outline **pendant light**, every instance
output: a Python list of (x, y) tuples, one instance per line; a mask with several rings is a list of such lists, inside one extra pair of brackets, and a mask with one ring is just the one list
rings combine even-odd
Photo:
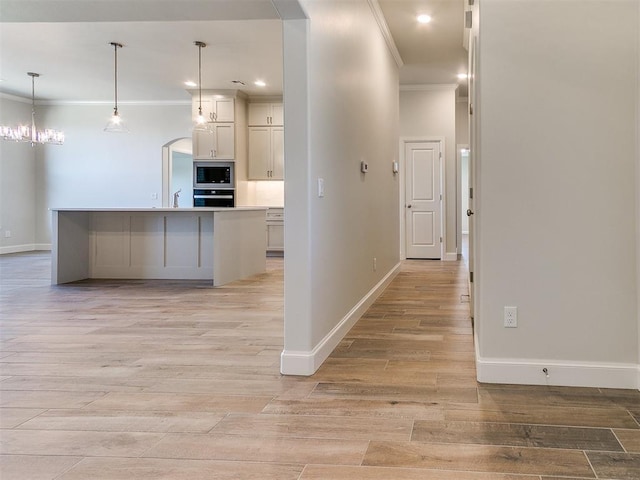
[(122, 44), (114, 42), (109, 42), (114, 48), (114, 91), (115, 105), (112, 117), (104, 129), (105, 132), (114, 133), (129, 133), (128, 128), (124, 124), (118, 110), (118, 73), (117, 52), (118, 48), (123, 48)]
[(32, 85), (32, 102), (31, 125), (21, 125), (14, 127), (0, 126), (0, 135), (4, 140), (8, 140), (20, 142), (29, 142), (33, 146), (36, 144), (49, 144), (60, 145), (64, 143), (64, 132), (52, 129), (37, 130), (35, 120), (35, 78), (41, 76), (37, 73), (29, 72), (26, 74), (31, 77)]
[(198, 78), (199, 100), (198, 114), (195, 121), (194, 130), (199, 131), (205, 131), (209, 130), (206, 119), (203, 114), (202, 109), (202, 70), (201, 63), (202, 65), (201, 56), (202, 48), (206, 47), (206, 43), (199, 41), (195, 41), (194, 43), (198, 48)]

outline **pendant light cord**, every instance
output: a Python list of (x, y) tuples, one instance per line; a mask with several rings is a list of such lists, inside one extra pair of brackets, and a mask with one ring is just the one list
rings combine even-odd
[(118, 72), (117, 51), (118, 48), (122, 48), (122, 44), (114, 42), (110, 42), (114, 47), (114, 94), (115, 100), (114, 115), (117, 116), (118, 114)]
[(28, 75), (30, 75), (32, 79), (32, 113), (35, 112), (35, 76), (37, 76), (37, 74), (33, 73), (28, 73)]
[(198, 48), (198, 72), (199, 78), (198, 76), (199, 98), (199, 108), (198, 110), (200, 118), (202, 115), (202, 84), (201, 77), (202, 79), (201, 69), (202, 71), (201, 64), (201, 56), (202, 48), (207, 46), (204, 42), (198, 41), (193, 42)]
[(39, 74), (31, 72), (28, 73), (32, 80), (32, 116), (31, 120), (30, 139), (32, 147), (37, 142), (37, 138), (38, 136), (35, 121), (35, 77), (39, 77)]

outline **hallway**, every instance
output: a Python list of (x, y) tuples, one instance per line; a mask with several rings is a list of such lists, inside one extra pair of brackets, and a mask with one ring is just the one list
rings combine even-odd
[(227, 479), (320, 480), (555, 480), (561, 478), (640, 479), (640, 392), (578, 388), (481, 385), (475, 381), (474, 347), (468, 308), (466, 267), (463, 262), (405, 261), (398, 276), (313, 377), (284, 377), (278, 373), (282, 348), (283, 260), (268, 259), (268, 273), (212, 290), (204, 281), (89, 281), (50, 287), (48, 252), (0, 256), (0, 472), (3, 478), (19, 480), (182, 480)]

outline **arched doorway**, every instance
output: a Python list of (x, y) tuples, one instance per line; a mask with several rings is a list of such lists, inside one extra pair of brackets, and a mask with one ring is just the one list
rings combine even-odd
[(192, 139), (187, 137), (172, 140), (162, 147), (162, 156), (163, 160), (162, 167), (163, 186), (162, 191), (162, 207), (169, 207), (173, 206), (173, 193), (180, 191), (179, 202), (180, 207), (193, 207), (193, 171), (192, 148)]

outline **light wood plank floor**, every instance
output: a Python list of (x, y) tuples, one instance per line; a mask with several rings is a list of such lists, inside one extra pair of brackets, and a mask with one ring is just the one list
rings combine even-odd
[(269, 259), (267, 273), (214, 290), (202, 282), (158, 281), (89, 281), (54, 287), (49, 285), (50, 256), (43, 252), (0, 256), (0, 454), (0, 477), (4, 480), (202, 480), (206, 479), (315, 480), (557, 480), (561, 478), (640, 479), (640, 393), (632, 391), (477, 384), (466, 290), (466, 268), (463, 262), (407, 261), (394, 281), (312, 378), (279, 376), (279, 356), (282, 349), (283, 275), (282, 259)]

